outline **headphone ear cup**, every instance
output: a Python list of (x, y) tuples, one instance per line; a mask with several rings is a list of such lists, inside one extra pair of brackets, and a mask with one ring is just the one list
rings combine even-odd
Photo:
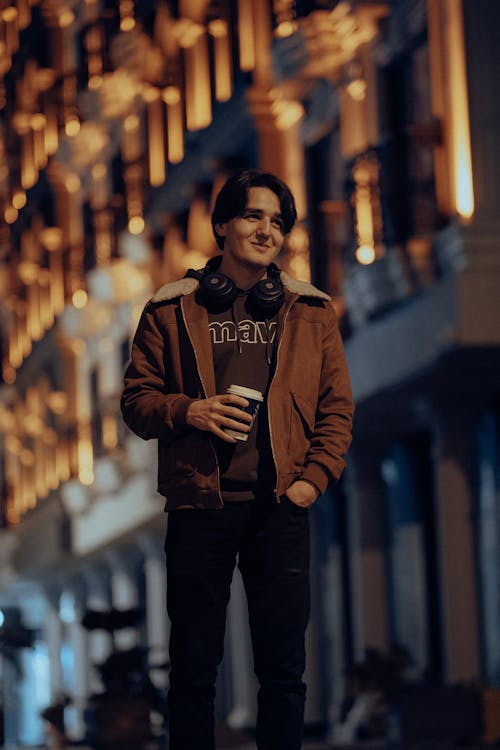
[(237, 287), (231, 279), (223, 274), (215, 272), (211, 272), (203, 276), (200, 281), (200, 289), (205, 300), (207, 300), (207, 303), (223, 309), (230, 306), (236, 298), (238, 291)]
[(275, 275), (272, 275), (258, 282), (253, 289), (251, 294), (252, 302), (258, 312), (270, 317), (276, 314), (284, 302), (284, 290), (280, 277)]

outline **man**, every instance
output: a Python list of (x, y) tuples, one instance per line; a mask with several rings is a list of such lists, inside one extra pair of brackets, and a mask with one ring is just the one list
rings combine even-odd
[[(248, 170), (229, 179), (218, 194), (212, 217), (213, 231), (222, 254), (200, 271), (189, 271), (185, 279), (163, 286), (145, 307), (133, 342), (131, 362), (126, 370), (122, 406), (125, 421), (140, 437), (159, 439), (158, 491), (165, 496), (169, 513), (166, 543), (168, 612), (170, 617), (170, 750), (213, 750), (214, 746), (214, 703), (216, 671), (222, 657), (226, 611), (234, 567), (237, 559), (247, 595), (255, 671), (259, 681), (257, 735), (258, 750), (297, 750), (301, 746), (305, 693), (302, 677), (305, 665), (304, 636), (309, 614), (309, 545), (308, 508), (331, 482), (339, 478), (350, 441), (353, 406), (341, 340), (329, 296), (307, 283), (294, 280), (273, 265), (297, 217), (291, 190), (273, 175)], [(232, 383), (262, 392), (265, 398), (253, 426), (246, 398), (225, 391)], [(225, 432), (230, 429), (248, 437), (242, 441)]]

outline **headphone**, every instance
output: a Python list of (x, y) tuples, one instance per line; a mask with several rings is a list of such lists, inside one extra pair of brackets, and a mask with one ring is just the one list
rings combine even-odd
[[(229, 277), (216, 271), (220, 263), (220, 258), (216, 258), (200, 270), (189, 269), (185, 275), (196, 279), (200, 282), (199, 292), (207, 306), (215, 310), (223, 310), (229, 308), (236, 299), (241, 290), (236, 285)], [(284, 301), (285, 296), (279, 269), (275, 264), (270, 264), (267, 270), (267, 277), (259, 281), (251, 290), (248, 297), (249, 304), (256, 313), (268, 317), (272, 317), (277, 313)]]

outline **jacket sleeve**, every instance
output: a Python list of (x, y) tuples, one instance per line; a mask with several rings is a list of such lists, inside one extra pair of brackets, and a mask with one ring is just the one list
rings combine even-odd
[(167, 340), (163, 335), (157, 320), (153, 303), (148, 303), (141, 316), (132, 344), (131, 359), (124, 376), (124, 387), (121, 398), (121, 409), (124, 420), (131, 430), (145, 440), (155, 438), (167, 441), (189, 428), (186, 422), (186, 413), (192, 399), (181, 393), (168, 393), (168, 371), (169, 356)]
[(326, 309), (327, 319), (323, 336), (323, 344), (322, 365), (314, 431), (310, 439), (310, 446), (301, 478), (314, 484), (321, 493), (325, 492), (329, 483), (339, 479), (345, 465), (344, 457), (351, 443), (354, 408), (346, 360), (336, 314), (332, 306), (328, 305)]

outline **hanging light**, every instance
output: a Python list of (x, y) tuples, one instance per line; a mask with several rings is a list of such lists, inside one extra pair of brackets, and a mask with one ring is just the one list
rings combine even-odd
[(81, 483), (85, 485), (91, 485), (94, 480), (94, 462), (92, 438), (91, 427), (89, 423), (81, 423), (78, 427), (77, 449), (78, 465), (78, 477)]
[(142, 151), (142, 145), (140, 129), (140, 119), (138, 115), (134, 114), (130, 114), (125, 119), (123, 123), (122, 134), (122, 155), (124, 162), (129, 163), (134, 162), (140, 158)]
[(46, 121), (44, 130), (45, 148), (47, 155), (54, 155), (57, 151), (59, 142), (58, 123), (58, 116), (56, 103), (51, 92), (46, 92), (43, 97), (43, 112)]
[(218, 101), (226, 101), (230, 99), (232, 92), (232, 78), (230, 42), (228, 26), (227, 22), (222, 19), (214, 19), (209, 23), (208, 28), (209, 34), (213, 37), (214, 41), (215, 75), (215, 96)]
[(455, 207), (458, 214), (467, 221), (472, 218), (474, 211), (474, 202), (468, 97), (464, 44), (463, 17), (461, 6), (457, 1), (446, 0), (449, 61), (449, 69), (450, 121), (453, 185)]
[(187, 129), (193, 131), (205, 128), (210, 124), (212, 117), (210, 71), (207, 40), (204, 26), (191, 22), (185, 22), (179, 42), (180, 46), (184, 49), (185, 61), (186, 118)]
[(15, 209), (20, 210), (26, 205), (27, 199), (26, 193), (22, 189), (18, 189), (13, 193), (12, 200), (12, 205)]
[(125, 32), (130, 31), (135, 28), (136, 24), (134, 16), (134, 4), (133, 0), (120, 0), (119, 4), (120, 24), (120, 31)]
[(295, 4), (293, 0), (273, 0), (273, 10), (277, 25), (274, 33), (277, 38), (285, 38), (292, 35), (297, 30), (297, 24), (295, 20)]
[(17, 221), (19, 213), (18, 209), (13, 205), (7, 205), (4, 211), (4, 219), (7, 224), (13, 224)]
[(159, 90), (155, 86), (151, 86), (144, 92), (144, 98), (147, 103), (148, 131), (149, 182), (154, 187), (158, 187), (164, 183), (166, 178), (165, 157), (165, 151), (162, 101)]
[(7, 54), (12, 56), (19, 48), (18, 14), (17, 8), (13, 6), (9, 6), (1, 12), (1, 20), (4, 27), (3, 36), (6, 48)]
[(167, 128), (168, 144), (168, 160), (172, 163), (180, 163), (184, 157), (184, 134), (181, 93), (179, 88), (175, 86), (167, 86), (162, 93), (162, 98), (166, 105)]
[(86, 305), (88, 301), (88, 297), (87, 292), (83, 289), (76, 289), (72, 295), (72, 304), (78, 309), (83, 309)]
[(132, 216), (129, 220), (128, 225), (128, 229), (131, 234), (135, 235), (139, 235), (144, 231), (145, 227), (145, 222), (143, 217), (138, 215)]
[(34, 159), (38, 170), (43, 169), (47, 166), (47, 156), (45, 140), (45, 135), (46, 119), (44, 115), (40, 113), (38, 113), (31, 116), (30, 120), (30, 124), (33, 131)]
[(31, 11), (30, 4), (29, 0), (16, 0), (16, 4), (18, 15), (18, 26), (19, 30), (24, 30), (30, 25), (31, 21)]
[(353, 200), (355, 214), (357, 243), (356, 258), (362, 265), (368, 265), (372, 263), (383, 253), (382, 238), (382, 223), (378, 182), (379, 178), (379, 168), (377, 158), (371, 155), (360, 157), (356, 162), (352, 172), (355, 185)]
[(252, 3), (247, 0), (238, 0), (238, 29), (239, 51), (239, 57), (240, 67), (242, 71), (252, 71), (255, 67), (255, 52), (254, 27)]
[(103, 72), (102, 43), (102, 35), (100, 27), (98, 25), (94, 25), (89, 28), (85, 36), (85, 44), (87, 52), (87, 66), (89, 82), (93, 79), (100, 78)]

